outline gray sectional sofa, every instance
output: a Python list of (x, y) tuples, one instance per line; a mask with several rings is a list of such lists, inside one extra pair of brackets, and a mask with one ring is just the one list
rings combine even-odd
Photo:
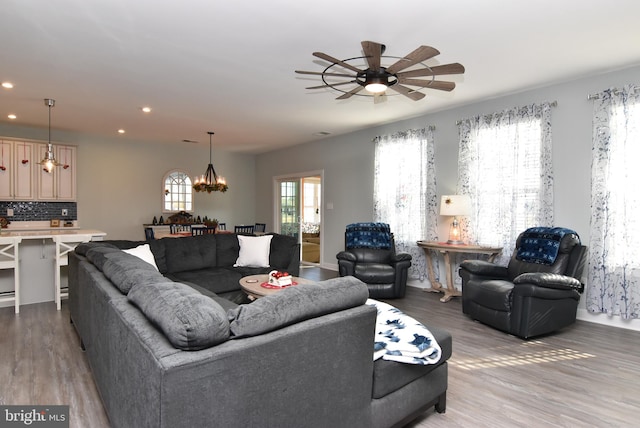
[[(451, 354), (451, 337), (447, 332), (430, 327), (442, 350), (442, 357), (438, 365), (409, 365), (372, 358), (376, 309), (364, 303), (368, 296), (367, 286), (356, 278), (347, 277), (291, 287), (251, 303), (236, 304), (238, 287), (231, 287), (231, 274), (218, 272), (217, 276), (207, 270), (214, 268), (239, 273), (233, 264), (238, 256), (237, 236), (230, 234), (211, 237), (167, 238), (149, 244), (157, 267), (121, 250), (138, 246), (139, 242), (109, 241), (81, 244), (69, 257), (69, 306), (72, 320), (82, 342), (106, 411), (113, 427), (379, 427), (402, 426), (434, 405), (438, 413), (446, 410), (447, 360)], [(272, 240), (270, 263), (280, 268), (289, 260), (287, 238), (278, 236)], [(296, 266), (286, 266), (290, 272), (297, 274)]]

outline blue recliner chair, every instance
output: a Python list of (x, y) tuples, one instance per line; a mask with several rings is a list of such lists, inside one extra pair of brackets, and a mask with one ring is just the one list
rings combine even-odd
[(390, 231), (389, 225), (385, 223), (356, 223), (347, 225), (345, 233), (345, 250), (338, 253), (337, 256), (340, 276), (354, 276), (367, 284), (371, 298), (401, 298), (405, 295), (408, 272), (412, 258), (410, 254), (404, 253), (396, 253), (393, 235)]

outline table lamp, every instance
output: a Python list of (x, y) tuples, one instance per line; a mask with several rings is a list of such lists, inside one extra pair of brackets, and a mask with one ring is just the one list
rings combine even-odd
[(453, 216), (453, 220), (450, 227), (448, 244), (460, 245), (465, 243), (461, 240), (461, 234), (459, 222), (457, 216), (465, 216), (470, 214), (471, 210), (471, 202), (468, 195), (443, 195), (441, 198), (440, 215), (445, 216)]

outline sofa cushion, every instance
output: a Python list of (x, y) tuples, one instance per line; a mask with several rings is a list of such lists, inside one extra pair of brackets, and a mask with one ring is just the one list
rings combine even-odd
[(227, 319), (225, 310), (215, 301), (184, 284), (171, 282), (171, 283), (136, 284), (129, 293), (127, 298), (141, 310), (149, 320), (161, 330), (173, 346), (179, 349), (193, 351), (210, 347), (225, 341), (229, 338), (229, 323)]
[(216, 266), (216, 235), (210, 234), (201, 236), (182, 238), (165, 238), (159, 241), (164, 241), (164, 254), (167, 272), (180, 272), (201, 269), (209, 267)]
[[(296, 238), (289, 236), (277, 234), (273, 234), (272, 237), (270, 255), (270, 266), (277, 269), (289, 269), (293, 258), (297, 255), (299, 256), (299, 246)], [(299, 272), (288, 271), (293, 275), (297, 275)]]
[(216, 265), (220, 267), (232, 267), (236, 262), (239, 255), (239, 242), (236, 234), (232, 233), (227, 234), (216, 234), (216, 249), (217, 261)]
[(239, 235), (237, 236), (240, 248), (239, 251), (239, 255), (234, 265), (234, 266), (249, 267), (269, 267), (270, 246), (271, 246), (272, 235), (256, 236), (247, 236)]
[(364, 304), (368, 297), (368, 288), (364, 283), (353, 277), (340, 277), (317, 283), (310, 283), (289, 287), (277, 293), (259, 299), (253, 303), (240, 305), (235, 309), (228, 311), (232, 339), (262, 334), (301, 321)]
[(187, 282), (196, 284), (214, 293), (222, 293), (241, 289), (239, 282), (242, 276), (241, 272), (237, 272), (230, 268), (211, 267), (211, 268), (165, 274), (167, 277), (178, 282)]
[(148, 263), (152, 266), (157, 270), (158, 269), (153, 255), (148, 244), (144, 244), (130, 249), (125, 249), (121, 251), (135, 256)]
[(115, 245), (101, 241), (89, 241), (91, 242), (81, 243), (76, 246), (74, 250), (78, 255), (86, 256), (88, 251), (94, 248), (103, 247), (108, 247), (114, 249), (118, 249)]
[(121, 251), (104, 254), (105, 261), (102, 270), (104, 274), (123, 294), (127, 294), (134, 285), (159, 282), (171, 282), (148, 263), (136, 257)]
[(103, 266), (106, 260), (105, 255), (112, 253), (120, 252), (120, 250), (115, 247), (111, 246), (97, 246), (86, 249), (85, 255), (90, 262), (94, 265), (100, 270), (103, 270)]
[(439, 363), (434, 365), (399, 364), (396, 362), (379, 359), (374, 362), (373, 383), (373, 388), (372, 397), (377, 399), (382, 397), (401, 388), (415, 380), (429, 373), (449, 359), (452, 353), (452, 338), (451, 334), (444, 330), (433, 326), (426, 326), (434, 337), (441, 349), (441, 355)]

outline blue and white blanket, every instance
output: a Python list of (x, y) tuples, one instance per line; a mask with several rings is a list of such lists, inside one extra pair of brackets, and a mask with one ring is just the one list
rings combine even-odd
[(528, 229), (522, 233), (520, 244), (516, 254), (516, 259), (524, 262), (551, 265), (555, 262), (559, 252), (560, 243), (565, 235), (572, 234), (579, 238), (578, 234), (574, 230), (558, 227), (536, 227)]
[(430, 331), (418, 321), (389, 304), (368, 298), (366, 304), (377, 307), (377, 317), (374, 341), (374, 360), (381, 359), (404, 363), (425, 365), (438, 363), (441, 356), (441, 349)]

